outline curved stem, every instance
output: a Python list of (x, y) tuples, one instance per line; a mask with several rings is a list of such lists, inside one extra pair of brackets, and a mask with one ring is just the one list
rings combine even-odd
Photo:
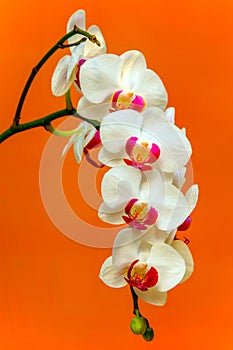
[(66, 94), (66, 108), (62, 110), (55, 112), (44, 117), (27, 123), (19, 124), (22, 108), (28, 92), (31, 85), (35, 77), (40, 69), (56, 50), (61, 49), (65, 47), (71, 45), (64, 45), (65, 41), (76, 34), (80, 34), (86, 36), (73, 45), (77, 45), (84, 41), (88, 38), (92, 42), (100, 47), (100, 43), (96, 37), (96, 36), (89, 33), (81, 29), (74, 25), (74, 29), (61, 38), (42, 58), (37, 65), (33, 68), (31, 73), (26, 83), (22, 93), (20, 97), (19, 101), (13, 121), (12, 125), (0, 135), (0, 143), (1, 143), (8, 138), (13, 135), (20, 132), (41, 126), (49, 130), (48, 126), (50, 125), (50, 131), (55, 129), (49, 124), (54, 120), (64, 116), (72, 115), (77, 117), (92, 124), (94, 127), (98, 128), (100, 123), (94, 120), (89, 120), (79, 115), (73, 107), (70, 95), (70, 90)]
[(76, 132), (77, 134), (77, 129), (75, 129), (67, 131), (59, 130), (55, 128), (50, 124), (46, 126), (46, 130), (54, 134), (55, 135), (65, 137), (71, 136), (75, 134)]
[(150, 341), (154, 338), (154, 332), (152, 328), (150, 326), (148, 319), (143, 316), (142, 315), (139, 310), (138, 301), (138, 297), (135, 292), (132, 286), (130, 286), (130, 290), (132, 295), (133, 301), (133, 314), (135, 314), (137, 318), (138, 317), (143, 317), (145, 319), (147, 327), (146, 331), (150, 333), (146, 335), (146, 337), (145, 338), (144, 336), (146, 333), (143, 335), (144, 338), (145, 340)]
[(146, 321), (147, 322), (147, 326), (149, 327), (149, 323), (148, 319), (143, 316), (142, 315), (140, 312), (138, 304), (138, 297), (134, 290), (132, 286), (130, 286), (130, 290), (132, 295), (133, 301), (133, 313), (137, 316), (143, 317)]
[[(96, 37), (81, 29), (74, 25), (74, 29), (61, 38), (42, 58), (37, 65), (33, 68), (31, 73), (26, 83), (22, 93), (19, 100), (12, 126), (14, 129), (19, 123), (21, 112), (23, 105), (29, 89), (35, 77), (41, 68), (48, 59), (59, 49), (63, 47), (63, 43), (68, 39), (76, 34), (81, 34), (88, 38), (90, 40), (98, 45), (100, 45), (100, 44)], [(79, 43), (83, 41), (81, 39), (81, 41)]]
[(101, 123), (97, 120), (92, 119), (88, 119), (84, 117), (83, 117), (79, 114), (77, 112), (73, 115), (75, 116), (82, 120), (87, 122), (94, 126), (97, 130), (99, 130), (100, 124)]
[[(51, 122), (56, 119), (66, 116), (73, 116), (85, 121), (89, 123), (95, 127), (98, 130), (99, 122), (95, 120), (90, 120), (85, 118), (78, 114), (74, 108), (70, 109), (66, 108), (66, 109), (61, 110), (48, 115), (39, 119), (35, 120), (29, 122), (16, 125), (15, 127), (11, 126), (1, 134), (0, 135), (0, 143), (17, 133), (27, 130), (38, 127), (43, 127), (47, 130), (53, 133), (55, 129), (52, 127)], [(59, 135), (59, 132), (55, 132), (55, 134)], [(61, 135), (64, 136), (69, 136), (68, 134), (66, 135)], [(65, 133), (67, 132), (62, 132)]]
[(0, 143), (1, 143), (8, 138), (13, 135), (20, 132), (34, 128), (39, 127), (44, 127), (46, 130), (47, 125), (49, 125), (51, 121), (52, 121), (61, 117), (69, 115), (73, 115), (77, 111), (73, 109), (73, 110), (64, 109), (59, 111), (58, 111), (48, 115), (42, 118), (29, 122), (21, 124), (19, 124), (14, 127), (12, 126), (3, 132), (0, 136)]

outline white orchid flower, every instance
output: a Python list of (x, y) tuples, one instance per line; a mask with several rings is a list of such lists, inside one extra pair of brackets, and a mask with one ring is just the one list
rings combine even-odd
[[(70, 47), (71, 52), (71, 56), (67, 55), (61, 58), (56, 67), (52, 77), (52, 84), (51, 82), (52, 93), (56, 96), (61, 96), (65, 94), (73, 83), (77, 90), (80, 92), (80, 82), (79, 78), (81, 66), (89, 59), (98, 55), (102, 54), (106, 52), (106, 45), (102, 34), (100, 30), (96, 25), (91, 25), (87, 31), (97, 37), (101, 45), (100, 47), (94, 44), (88, 40), (84, 43), (77, 46)], [(71, 16), (68, 22), (67, 27), (67, 32), (73, 30), (75, 25), (81, 29), (86, 30), (85, 19), (85, 10), (78, 10)], [(73, 44), (77, 42), (84, 37), (80, 34), (77, 34), (67, 40), (69, 44)]]
[(82, 92), (84, 96), (80, 99), (77, 109), (79, 113), (87, 118), (100, 120), (110, 112), (125, 109), (133, 109), (140, 112), (149, 107), (157, 107), (165, 110), (167, 102), (167, 94), (164, 86), (161, 80), (157, 74), (151, 70), (147, 68), (145, 59), (142, 53), (135, 50), (125, 52), (120, 56), (112, 54), (104, 54), (94, 58), (85, 63), (80, 73), (80, 80)]
[(91, 124), (86, 122), (81, 122), (75, 132), (71, 137), (63, 150), (62, 156), (64, 156), (73, 144), (74, 148), (74, 153), (77, 163), (80, 163), (82, 159), (83, 151), (86, 149), (90, 149), (94, 147), (100, 143), (99, 131), (96, 130)]
[(123, 110), (108, 114), (102, 121), (100, 129), (100, 133), (103, 146), (99, 154), (99, 159), (102, 163), (112, 167), (126, 163), (128, 165), (136, 167), (142, 170), (149, 170), (155, 167), (165, 172), (172, 173), (182, 168), (188, 161), (192, 152), (191, 145), (187, 138), (179, 128), (167, 121), (165, 114), (161, 109), (155, 108), (147, 109), (141, 113), (131, 110)]
[(141, 237), (138, 230), (130, 228), (120, 231), (116, 238), (114, 243), (112, 256), (106, 259), (101, 268), (100, 273), (100, 277), (105, 284), (111, 287), (118, 288), (128, 285), (134, 288), (135, 293), (146, 302), (156, 305), (161, 306), (166, 303), (167, 296), (167, 292), (181, 282), (187, 279), (191, 275), (193, 268), (193, 260), (190, 252), (187, 246), (182, 242), (176, 243), (169, 245), (164, 242), (164, 238), (160, 234), (156, 236), (156, 230), (154, 227)]
[(145, 173), (136, 168), (124, 165), (110, 169), (104, 176), (101, 185), (102, 196), (104, 201), (100, 206), (98, 214), (103, 221), (113, 224), (119, 224), (126, 223), (140, 230), (145, 230), (150, 226), (155, 224), (160, 230), (171, 231), (178, 227), (186, 218), (190, 206), (189, 201), (193, 200), (192, 196), (185, 197), (175, 186), (171, 184), (171, 177), (161, 172), (157, 169), (150, 170)]

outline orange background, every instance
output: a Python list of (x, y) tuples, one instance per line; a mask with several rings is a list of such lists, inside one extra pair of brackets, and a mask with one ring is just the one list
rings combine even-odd
[[(176, 106), (176, 120), (179, 126), (185, 126), (194, 149), (192, 160), (196, 182), (200, 187), (199, 203), (193, 215), (193, 224), (187, 235), (191, 240), (190, 247), (195, 260), (195, 272), (190, 280), (171, 291), (166, 306), (161, 308), (140, 302), (142, 313), (147, 316), (156, 333), (155, 341), (147, 343), (129, 331), (132, 307), (128, 288), (116, 290), (107, 287), (98, 278), (99, 268), (106, 257), (110, 255), (110, 249), (96, 249), (78, 244), (67, 238), (54, 227), (46, 213), (41, 201), (38, 178), (40, 159), (49, 134), (40, 128), (16, 135), (0, 145), (1, 165), (1, 187), (0, 282), (0, 348), (5, 350), (22, 349), (131, 349), (216, 349), (231, 350), (233, 346), (232, 317), (232, 200), (232, 105), (233, 57), (232, 38), (233, 4), (231, 0), (212, 1), (207, 0), (127, 1), (119, 0), (111, 3), (107, 1), (54, 1), (2, 0), (0, 6), (0, 40), (1, 44), (0, 67), (1, 111), (0, 130), (6, 129), (11, 123), (23, 85), (31, 69), (48, 49), (64, 34), (67, 21), (70, 15), (80, 7), (86, 9), (88, 26), (94, 23), (101, 27), (108, 45), (108, 52), (119, 54), (130, 49), (138, 49), (144, 53), (150, 68), (155, 70), (163, 79), (169, 95), (169, 106)], [(64, 99), (51, 96), (50, 87), (51, 75), (58, 59), (65, 53), (61, 52), (55, 55), (43, 69), (33, 85), (23, 112), (23, 119), (27, 121), (64, 107)], [(74, 161), (70, 170), (70, 183), (74, 189), (78, 168)], [(73, 204), (77, 198), (72, 193), (71, 186), (67, 185), (67, 191)]]

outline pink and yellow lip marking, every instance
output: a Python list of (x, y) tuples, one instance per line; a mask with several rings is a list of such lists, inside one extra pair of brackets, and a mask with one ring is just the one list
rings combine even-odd
[(113, 94), (111, 98), (111, 103), (110, 112), (118, 111), (120, 110), (131, 109), (136, 111), (141, 112), (145, 109), (146, 104), (145, 101), (142, 96), (134, 94), (134, 93), (130, 91), (118, 90), (113, 93)]
[(148, 271), (148, 265), (145, 263), (140, 263), (139, 260), (134, 260), (136, 261), (133, 261), (128, 270), (127, 274), (127, 278), (125, 278), (126, 281), (130, 286), (135, 287), (142, 291), (146, 291), (157, 284), (159, 278), (158, 271), (153, 267), (151, 267)]
[(151, 170), (152, 168), (148, 163), (150, 164), (156, 162), (160, 155), (160, 150), (159, 146), (154, 143), (151, 143), (147, 141), (137, 139), (139, 138), (137, 137), (130, 137), (127, 141), (125, 147), (126, 153), (129, 155), (130, 159), (126, 159), (126, 158), (123, 159), (126, 164), (129, 165), (133, 166), (145, 171), (146, 170)]
[(152, 225), (156, 222), (158, 215), (158, 213), (154, 207), (150, 207), (146, 202), (138, 200), (137, 198), (132, 198), (127, 204), (125, 208), (125, 215), (122, 216), (123, 220), (130, 226), (137, 228), (135, 229), (143, 230), (147, 229), (148, 226)]

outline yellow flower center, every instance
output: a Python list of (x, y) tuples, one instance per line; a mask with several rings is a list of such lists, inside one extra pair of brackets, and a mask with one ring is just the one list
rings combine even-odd
[(135, 94), (135, 93), (131, 91), (117, 90), (112, 95), (110, 104), (111, 104), (110, 112), (127, 109), (132, 109), (141, 112), (144, 110), (146, 104), (143, 97)]
[(131, 157), (135, 162), (140, 163), (144, 163), (149, 158), (150, 154), (151, 145), (147, 142), (138, 140), (135, 145), (133, 149), (132, 150)]
[(148, 204), (145, 202), (136, 201), (138, 202), (134, 203), (130, 211), (130, 215), (129, 215), (132, 219), (143, 220), (147, 214), (149, 209)]

